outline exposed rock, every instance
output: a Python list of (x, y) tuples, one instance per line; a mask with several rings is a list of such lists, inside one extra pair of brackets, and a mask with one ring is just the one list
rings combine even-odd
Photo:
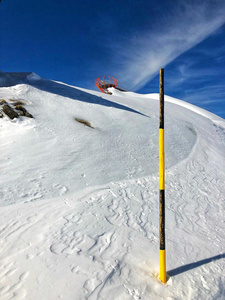
[(76, 121), (82, 124), (84, 124), (84, 125), (94, 129), (94, 127), (92, 127), (91, 123), (88, 121), (83, 119), (75, 118)]
[(7, 103), (5, 99), (0, 99), (0, 105), (2, 105), (6, 103)]
[(23, 116), (30, 117), (28, 118), (33, 118), (33, 116), (21, 105), (17, 105), (15, 106), (16, 110), (19, 110), (20, 111), (20, 115)]
[(3, 115), (1, 111), (0, 112), (0, 118), (3, 118)]
[(13, 110), (13, 108), (6, 104), (4, 104), (3, 107), (3, 112), (11, 119), (17, 118), (19, 117), (18, 113)]
[(20, 100), (9, 100), (14, 102), (11, 104), (15, 106), (19, 105), (23, 105), (26, 103)]

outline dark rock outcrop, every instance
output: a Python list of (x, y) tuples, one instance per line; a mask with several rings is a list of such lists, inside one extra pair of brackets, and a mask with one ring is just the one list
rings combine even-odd
[(30, 117), (28, 118), (33, 118), (33, 116), (21, 105), (17, 105), (15, 106), (16, 110), (19, 110), (20, 111), (20, 115), (23, 116)]
[(6, 104), (4, 105), (3, 106), (3, 112), (11, 119), (18, 118), (19, 116), (17, 112), (15, 112), (13, 108)]

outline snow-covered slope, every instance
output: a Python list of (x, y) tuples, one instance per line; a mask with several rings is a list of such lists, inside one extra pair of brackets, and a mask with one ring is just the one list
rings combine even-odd
[[(224, 257), (225, 237), (224, 233), (225, 151), (225, 120), (182, 101), (166, 96), (165, 120), (166, 188), (166, 224), (167, 268), (170, 278), (165, 286), (155, 276), (159, 269), (158, 262), (158, 94), (141, 95), (112, 89), (113, 95), (106, 95), (56, 82), (42, 79), (31, 73), (27, 79), (19, 84), (0, 88), (0, 99), (23, 100), (34, 119), (24, 117), (11, 121), (6, 116), (0, 120), (0, 171), (1, 216), (0, 221), (1, 242), (0, 253), (0, 291), (1, 299), (96, 299), (224, 299), (225, 295), (223, 270), (225, 266)], [(75, 118), (83, 119), (91, 123), (92, 128), (77, 122)]]

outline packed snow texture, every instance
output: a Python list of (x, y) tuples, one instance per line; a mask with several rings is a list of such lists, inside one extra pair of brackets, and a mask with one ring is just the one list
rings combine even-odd
[[(165, 147), (166, 169), (166, 241), (168, 281), (164, 286), (157, 277), (159, 271), (158, 196), (158, 94), (143, 95), (111, 89), (113, 95), (108, 95), (71, 86), (58, 82), (42, 79), (32, 72), (23, 83), (0, 88), (0, 98), (22, 100), (34, 119), (23, 117), (11, 121), (6, 116), (0, 120), (0, 171), (1, 216), (0, 221), (0, 299), (54, 300), (59, 299), (89, 300), (174, 299), (225, 299), (225, 255), (224, 251), (225, 241), (224, 227), (225, 193), (225, 120), (180, 100), (165, 96)], [(93, 128), (77, 122), (75, 118), (87, 120)]]

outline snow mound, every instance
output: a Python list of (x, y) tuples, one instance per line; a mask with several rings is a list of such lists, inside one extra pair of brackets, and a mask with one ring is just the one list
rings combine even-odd
[[(0, 88), (0, 98), (24, 101), (35, 119), (20, 118), (12, 121), (4, 117), (0, 119), (0, 177), (1, 215), (0, 222), (1, 250), (0, 257), (1, 261), (0, 274), (1, 281), (0, 298), (4, 300), (13, 298), (33, 300), (66, 299), (114, 300), (153, 299), (224, 299), (225, 239), (224, 229), (225, 161), (224, 155), (225, 141), (224, 120), (203, 110), (179, 100), (166, 96), (165, 111), (166, 204), (166, 231), (167, 271), (170, 278), (165, 286), (156, 279), (159, 271), (158, 196), (158, 116), (159, 106), (157, 94), (142, 95), (112, 89), (113, 95), (108, 95), (48, 80), (41, 79), (32, 72), (30, 82), (20, 80), (29, 75), (19, 74), (20, 84)], [(94, 128), (85, 126), (87, 120)], [(86, 120), (80, 124), (76, 119)]]
[[(67, 187), (67, 192), (72, 193), (87, 187), (103, 185), (111, 182), (132, 179), (147, 176), (151, 174), (157, 174), (158, 166), (158, 123), (156, 114), (157, 106), (157, 101), (151, 100), (147, 107), (145, 98), (139, 106), (140, 99), (132, 98), (134, 102), (118, 96), (114, 97), (110, 96), (106, 99), (91, 94), (87, 91), (46, 80), (40, 81), (32, 82), (32, 86), (25, 84), (16, 85), (13, 89), (4, 94), (5, 99), (11, 98), (23, 100), (29, 104), (29, 112), (34, 116), (36, 121), (32, 130), (24, 132), (21, 127), (22, 123), (16, 127), (2, 119), (2, 140), (3, 144), (6, 136), (10, 136), (10, 141), (14, 143), (15, 147), (4, 148), (4, 157), (10, 156), (9, 164), (13, 173), (18, 174), (14, 184), (9, 188), (13, 192), (2, 198), (2, 203), (7, 204), (22, 201), (32, 201), (37, 198), (32, 194), (39, 194), (38, 198), (59, 196), (59, 190), (56, 186), (62, 185)], [(179, 126), (172, 126), (177, 114), (169, 114), (166, 125), (172, 128), (165, 137), (168, 150), (166, 160), (168, 168), (178, 163), (187, 157), (196, 143), (197, 135), (196, 131), (190, 120), (180, 122)], [(85, 120), (91, 124), (94, 130), (76, 122), (76, 118)], [(23, 178), (24, 172), (30, 179), (25, 186), (18, 181), (18, 177)], [(8, 185), (8, 172), (2, 175), (2, 180)], [(37, 169), (44, 179), (37, 179)], [(33, 184), (33, 180), (38, 180), (39, 184), (38, 188)], [(16, 158), (19, 150), (20, 159)], [(113, 164), (108, 162), (109, 157)]]

